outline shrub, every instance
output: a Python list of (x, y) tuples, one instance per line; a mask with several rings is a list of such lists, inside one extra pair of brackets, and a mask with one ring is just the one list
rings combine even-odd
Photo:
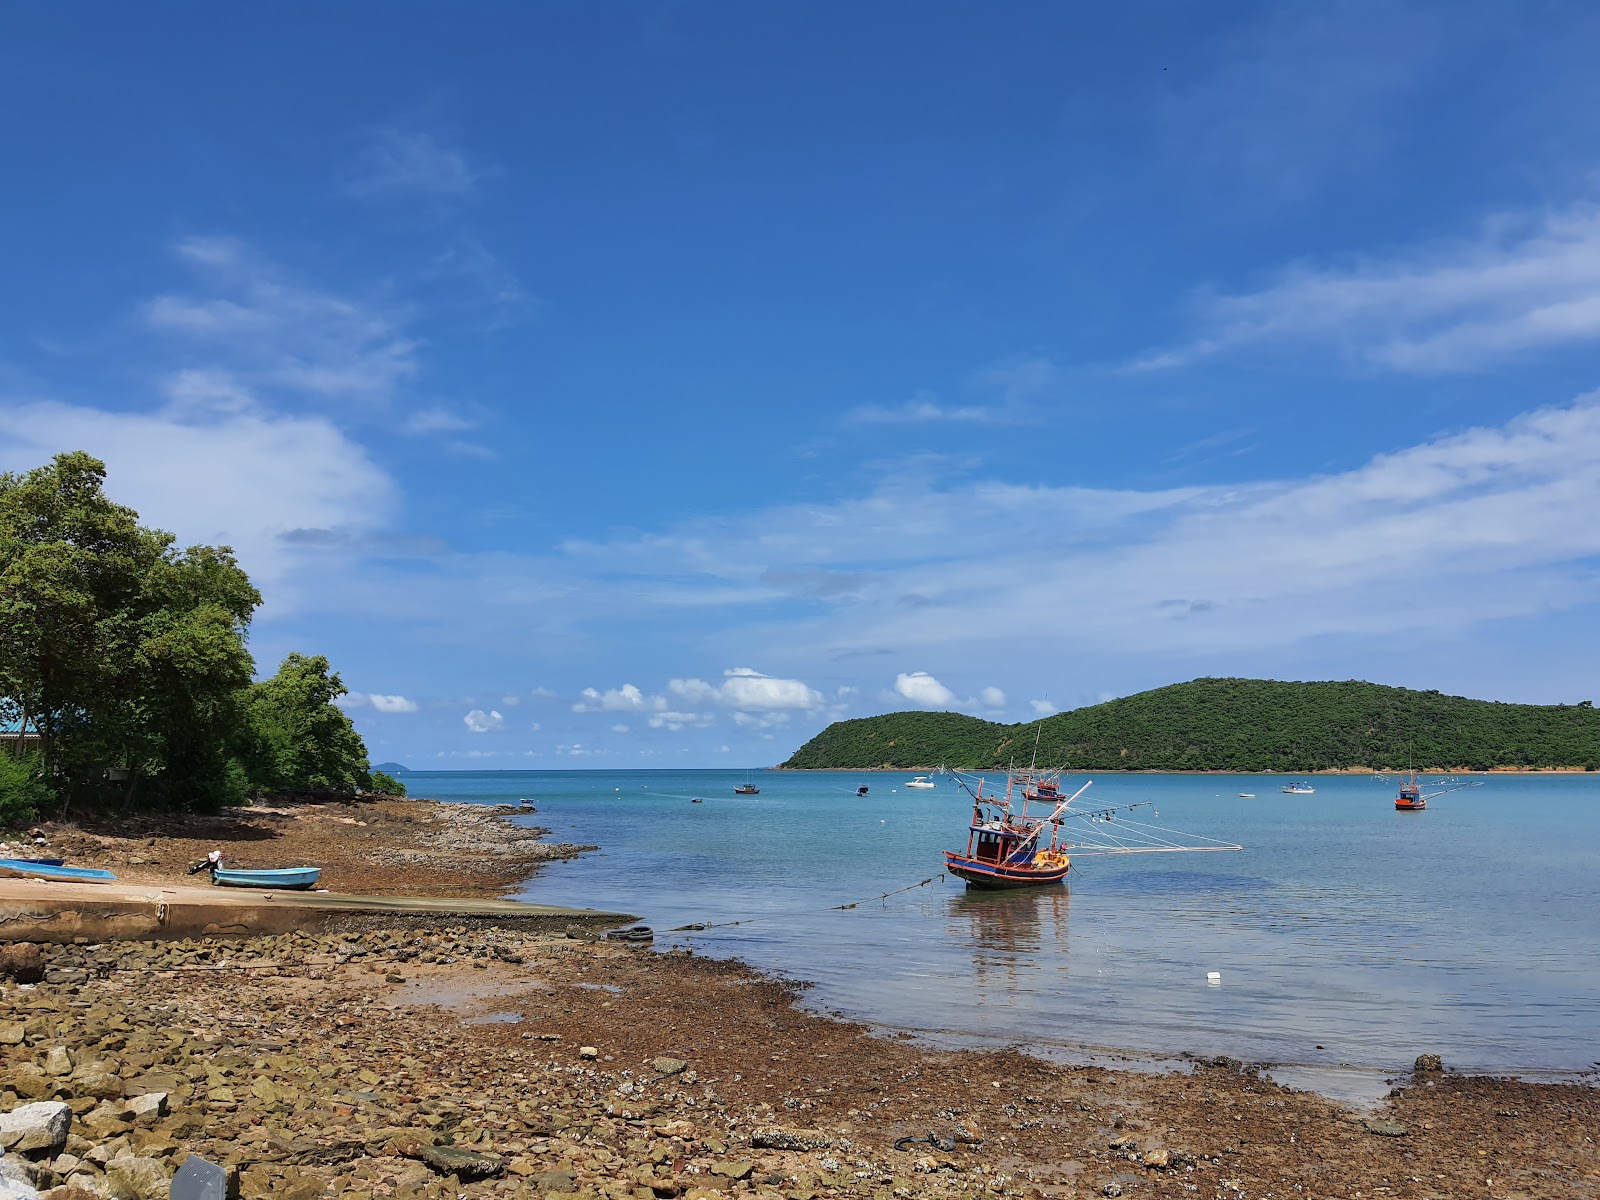
[(405, 785), (388, 773), (380, 771), (374, 771), (371, 775), (371, 788), (373, 792), (387, 795), (403, 797), (407, 794)]
[(44, 779), (41, 758), (36, 752), (16, 757), (0, 751), (0, 829), (10, 829), (29, 823), (54, 799), (53, 792)]

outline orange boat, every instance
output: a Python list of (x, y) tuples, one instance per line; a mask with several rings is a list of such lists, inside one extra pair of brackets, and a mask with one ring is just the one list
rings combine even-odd
[(1407, 779), (1401, 783), (1398, 794), (1395, 800), (1395, 808), (1400, 811), (1418, 811), (1426, 809), (1427, 804), (1413, 771)]

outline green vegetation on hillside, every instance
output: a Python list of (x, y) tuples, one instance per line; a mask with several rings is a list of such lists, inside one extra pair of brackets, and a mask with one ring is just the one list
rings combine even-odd
[(0, 827), (27, 821), (51, 803), (128, 807), (208, 808), (241, 800), (251, 791), (352, 793), (372, 787), (366, 748), (336, 700), (347, 691), (325, 658), (291, 655), (273, 678), (257, 682), (245, 637), (261, 597), (227, 547), (176, 548), (171, 533), (142, 526), (135, 511), (104, 495), (105, 464), (81, 451), (24, 474), (0, 474), (0, 728), (15, 734), (0, 773)]
[(927, 769), (941, 764), (960, 769), (994, 769), (1033, 761), (1038, 736), (1037, 763), (1076, 770), (1192, 770), (1304, 772), (1340, 768), (1415, 766), (1418, 770), (1485, 770), (1495, 768), (1600, 768), (1600, 714), (1590, 704), (1545, 706), (1482, 701), (1361, 682), (1291, 682), (1206, 677), (1017, 725), (996, 724), (958, 713), (902, 712), (833, 723), (799, 749), (782, 767), (794, 769), (857, 768)]

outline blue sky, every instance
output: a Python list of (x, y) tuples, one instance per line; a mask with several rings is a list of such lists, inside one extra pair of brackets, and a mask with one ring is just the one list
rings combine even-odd
[(779, 761), (831, 719), (911, 707), (952, 708), (1010, 722), (1201, 675), (1358, 679), (1520, 702), (1593, 699), (1600, 595), (1600, 11), (1588, 4), (749, 4), (642, 3), (10, 5), (0, 16), (0, 262), (0, 470), (23, 470), (77, 447), (108, 460), (110, 493), (186, 541), (231, 543), (267, 597), (251, 638), (264, 672), (292, 649), (329, 655), (375, 757), (416, 767), (751, 766)]

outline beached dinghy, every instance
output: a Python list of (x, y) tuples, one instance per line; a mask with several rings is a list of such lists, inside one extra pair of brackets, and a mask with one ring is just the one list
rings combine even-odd
[(207, 870), (211, 875), (213, 883), (222, 886), (279, 890), (303, 890), (313, 888), (320, 878), (320, 868), (308, 867), (265, 869), (246, 869), (226, 868), (222, 851), (211, 851), (206, 859), (189, 868), (190, 875)]
[(0, 872), (7, 875), (67, 882), (104, 883), (114, 881), (116, 877), (112, 872), (100, 869), (64, 866), (59, 860), (53, 862), (24, 859), (0, 859)]

